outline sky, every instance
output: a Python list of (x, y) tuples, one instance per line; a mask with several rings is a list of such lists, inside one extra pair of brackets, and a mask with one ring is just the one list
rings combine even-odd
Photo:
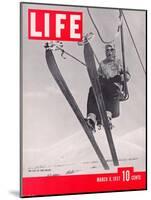
[[(97, 56), (100, 61), (105, 58), (104, 49), (104, 44), (101, 43), (95, 29), (88, 16), (86, 8), (82, 7), (74, 7), (39, 5), (26, 4), (23, 6), (22, 21), (22, 57), (23, 87), (23, 133), (24, 149), (37, 149), (46, 148), (80, 131), (82, 128), (72, 110), (57, 85), (48, 69), (45, 58), (45, 52), (44, 45), (46, 41), (40, 41), (28, 40), (27, 33), (27, 12), (28, 8), (34, 8), (62, 10), (82, 11), (84, 16), (84, 33), (93, 32), (95, 36), (91, 41), (91, 44)], [(128, 84), (130, 96), (129, 101), (121, 103), (121, 113), (119, 118), (113, 120), (115, 127), (113, 134), (120, 136), (145, 126), (145, 75), (142, 69), (133, 45), (129, 34), (124, 24), (124, 36), (125, 50), (126, 66), (128, 67), (131, 74), (131, 79)], [(66, 60), (61, 57), (59, 52), (54, 53), (58, 65), (84, 116), (86, 116), (86, 108), (88, 91), (91, 84), (85, 67), (66, 55)], [(91, 13), (104, 40), (112, 40), (114, 37), (118, 26), (118, 22), (119, 11), (115, 9), (110, 9), (90, 8)], [(134, 11), (123, 10), (129, 25), (144, 65), (146, 56), (145, 48), (145, 11)], [(80, 59), (80, 60), (84, 61), (83, 52), (83, 47), (79, 47), (76, 42), (64, 42), (64, 49)], [(118, 36), (115, 40), (116, 48), (118, 57), (121, 58), (120, 39)]]

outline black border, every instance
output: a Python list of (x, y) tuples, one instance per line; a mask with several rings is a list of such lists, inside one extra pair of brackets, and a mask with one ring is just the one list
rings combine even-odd
[[(20, 2), (20, 6), (19, 10), (20, 14), (20, 29), (19, 27), (20, 34), (19, 32), (20, 38), (20, 56), (19, 60), (20, 66), (20, 136), (19, 140), (20, 152), (20, 164), (19, 162), (20, 168), (20, 198), (27, 198), (40, 197), (59, 196), (72, 195), (91, 194), (105, 193), (120, 192), (125, 192), (140, 191), (144, 191), (148, 189), (148, 170), (147, 166), (148, 162), (148, 121), (147, 123), (148, 117), (148, 113), (147, 109), (148, 103), (148, 72), (147, 68), (148, 64), (148, 47), (147, 43), (148, 35), (148, 13), (147, 9), (135, 9), (127, 8), (107, 7), (91, 6), (77, 5), (57, 4), (50, 3), (46, 3), (26, 2)], [(71, 193), (62, 194), (42, 195), (26, 196), (22, 196), (22, 181), (23, 173), (22, 169), (23, 165), (23, 77), (22, 60), (23, 62), (22, 55), (23, 57), (22, 48), (22, 19), (22, 5), (26, 5), (24, 4), (39, 5), (57, 6), (74, 7), (90, 8), (107, 9), (119, 9), (133, 11), (144, 11), (145, 13), (146, 27), (146, 38), (145, 42), (146, 50), (146, 58), (145, 62), (146, 68), (146, 72), (145, 76), (146, 76), (145, 82), (146, 92), (145, 94), (146, 102), (145, 106), (146, 110), (146, 157), (146, 188), (144, 189), (123, 190), (117, 190), (94, 192)]]
[(20, 65), (20, 128), (19, 126), (20, 134), (20, 139), (19, 137), (20, 141), (19, 145), (20, 147), (20, 161), (19, 159), (20, 165), (20, 172), (19, 170), (20, 176), (20, 189), (19, 194), (21, 198), (22, 196), (22, 185), (23, 169), (23, 74), (22, 67), (23, 69), (22, 64), (23, 59), (22, 57), (23, 53), (22, 52), (22, 45), (23, 47), (22, 43), (23, 39), (22, 41), (22, 17), (23, 19), (22, 14), (22, 7), (23, 3), (20, 2), (19, 13), (20, 11), (20, 19), (19, 17), (20, 23), (20, 29), (19, 27), (20, 34), (19, 32), (20, 38), (20, 57), (19, 61)]
[(96, 8), (100, 9), (98, 8), (105, 9), (120, 9), (125, 10), (140, 11), (147, 11), (147, 9), (136, 9), (128, 8), (114, 7), (107, 7), (93, 6), (79, 5), (75, 5), (67, 4), (69, 5), (65, 4), (57, 4), (53, 3), (55, 4), (51, 3), (43, 3), (37, 2), (39, 3), (33, 2), (26, 2), (22, 1), (21, 3), (20, 1), (20, 5), (25, 4), (40, 5), (56, 6), (60, 6), (71, 7), (75, 7), (90, 8)]

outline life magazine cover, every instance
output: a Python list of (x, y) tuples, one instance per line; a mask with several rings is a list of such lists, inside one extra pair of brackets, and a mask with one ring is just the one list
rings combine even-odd
[(146, 189), (146, 117), (146, 37), (147, 11), (127, 9), (72, 6), (29, 3), (20, 3), (20, 36), (21, 89), (21, 135), (20, 139), (21, 145), (21, 197), (52, 195), (72, 194), (135, 190), (142, 190)]

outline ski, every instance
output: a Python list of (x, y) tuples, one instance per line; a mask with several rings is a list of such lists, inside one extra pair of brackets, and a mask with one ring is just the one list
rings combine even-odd
[(100, 116), (101, 116), (103, 121), (104, 127), (111, 153), (114, 165), (117, 166), (119, 165), (119, 163), (115, 148), (111, 132), (108, 121), (107, 115), (105, 109), (105, 107), (103, 99), (101, 86), (99, 81), (98, 76), (97, 70), (94, 57), (94, 53), (91, 46), (90, 45), (88, 41), (84, 43), (84, 54), (85, 62), (87, 66), (87, 70), (89, 75), (93, 90), (96, 100)]
[(109, 169), (109, 167), (94, 137), (92, 132), (88, 126), (87, 123), (84, 118), (82, 113), (79, 108), (66, 83), (59, 69), (54, 56), (51, 49), (47, 48), (45, 54), (48, 67), (52, 75), (62, 92), (68, 102), (83, 128), (87, 136), (95, 151), (100, 161), (101, 162), (104, 169), (107, 170)]

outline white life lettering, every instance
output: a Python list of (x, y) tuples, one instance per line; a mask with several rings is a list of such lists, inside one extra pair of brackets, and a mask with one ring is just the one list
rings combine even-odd
[(66, 15), (64, 14), (57, 14), (56, 17), (56, 37), (59, 38), (61, 37), (61, 30), (65, 28), (65, 25), (61, 23), (62, 18), (63, 19), (66, 19)]
[(36, 37), (42, 37), (42, 32), (36, 31), (36, 13), (34, 12), (32, 12), (30, 16), (31, 16), (30, 22), (31, 20), (30, 28), (31, 32), (31, 36)]
[(75, 24), (76, 19), (77, 20), (80, 20), (80, 16), (78, 15), (71, 15), (70, 18), (71, 23), (70, 30), (70, 37), (73, 38), (80, 38), (80, 34), (75, 32), (75, 31), (79, 29), (79, 25), (77, 24)]

